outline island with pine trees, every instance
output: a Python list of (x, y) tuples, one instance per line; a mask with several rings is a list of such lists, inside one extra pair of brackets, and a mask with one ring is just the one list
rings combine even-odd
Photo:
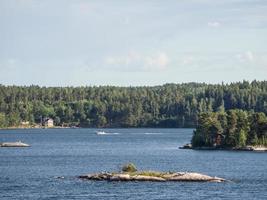
[(181, 148), (189, 149), (208, 150), (212, 149), (214, 150), (218, 149), (237, 150), (260, 151), (267, 151), (267, 118), (265, 114), (261, 112), (247, 111), (242, 110), (238, 109), (225, 111), (215, 112), (210, 112), (202, 113), (199, 115), (197, 128), (193, 133), (191, 144), (188, 144)]

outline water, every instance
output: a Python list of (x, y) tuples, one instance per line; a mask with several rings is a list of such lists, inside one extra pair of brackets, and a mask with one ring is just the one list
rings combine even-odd
[[(192, 129), (103, 129), (106, 134), (96, 135), (96, 129), (34, 129), (32, 130), (0, 130), (0, 141), (20, 141), (31, 144), (31, 148), (0, 148), (0, 199), (100, 199), (141, 199), (235, 199), (267, 199), (267, 153), (246, 152), (181, 150), (177, 148), (189, 142), (192, 134)], [(172, 182), (168, 183), (148, 182), (96, 182), (79, 180), (76, 175), (104, 171), (118, 171), (125, 162), (134, 162), (139, 169), (146, 169), (168, 171), (194, 171), (225, 178), (234, 181), (223, 183), (206, 183)], [(56, 178), (63, 175), (64, 179)]]

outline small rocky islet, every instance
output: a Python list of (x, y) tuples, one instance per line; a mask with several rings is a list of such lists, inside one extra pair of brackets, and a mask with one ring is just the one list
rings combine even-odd
[(124, 166), (123, 167), (121, 172), (104, 172), (91, 174), (81, 175), (79, 177), (80, 179), (98, 181), (134, 181), (139, 182), (143, 181), (160, 182), (168, 182), (172, 181), (181, 182), (225, 182), (226, 180), (222, 178), (209, 176), (208, 175), (192, 172), (168, 172), (146, 171), (137, 171), (137, 170), (134, 164), (131, 163)]
[(0, 147), (30, 147), (30, 145), (22, 142), (20, 141), (16, 141), (18, 142), (6, 142), (0, 143)]

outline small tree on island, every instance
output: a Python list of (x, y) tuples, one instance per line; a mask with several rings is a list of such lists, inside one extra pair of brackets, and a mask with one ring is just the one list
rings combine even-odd
[(122, 171), (125, 172), (136, 172), (137, 170), (136, 166), (132, 163), (127, 163), (129, 164), (125, 164), (122, 168)]

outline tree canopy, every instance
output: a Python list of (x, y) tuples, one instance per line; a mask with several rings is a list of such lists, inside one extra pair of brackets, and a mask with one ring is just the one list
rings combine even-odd
[[(198, 120), (198, 114), (203, 112), (226, 111), (232, 109), (241, 109), (249, 111), (262, 112), (267, 114), (267, 81), (256, 81), (250, 82), (245, 81), (229, 84), (213, 84), (197, 83), (175, 84), (166, 84), (161, 86), (145, 87), (117, 87), (111, 86), (89, 87), (50, 87), (28, 86), (8, 86), (0, 85), (0, 127), (16, 126), (25, 121), (29, 121), (31, 124), (40, 123), (41, 118), (49, 117), (53, 119), (56, 125), (60, 126), (78, 125), (82, 127), (196, 127)], [(213, 130), (222, 128), (217, 124), (214, 124)], [(234, 120), (235, 116), (228, 116)]]
[(201, 113), (199, 116), (199, 123), (193, 135), (192, 139), (192, 143), (193, 147), (244, 147), (248, 145), (258, 145), (267, 146), (267, 118), (265, 114), (261, 112), (245, 111), (236, 109), (234, 110), (230, 110), (226, 112), (217, 112)]

